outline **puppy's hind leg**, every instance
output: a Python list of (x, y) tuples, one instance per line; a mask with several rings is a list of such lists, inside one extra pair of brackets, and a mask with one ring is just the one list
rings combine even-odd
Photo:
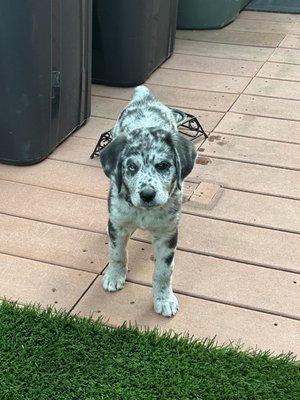
[(155, 267), (153, 277), (153, 292), (154, 308), (157, 313), (165, 316), (170, 317), (176, 314), (178, 309), (178, 301), (172, 290), (172, 275), (174, 267), (174, 254), (177, 243), (177, 228), (174, 232), (161, 236), (153, 235), (153, 242), (155, 257)]
[(109, 244), (109, 265), (102, 279), (102, 285), (104, 289), (111, 292), (119, 290), (123, 288), (125, 283), (127, 268), (126, 270), (127, 257), (126, 246), (129, 238), (132, 233), (132, 230), (122, 228), (118, 228), (109, 220), (108, 224)]

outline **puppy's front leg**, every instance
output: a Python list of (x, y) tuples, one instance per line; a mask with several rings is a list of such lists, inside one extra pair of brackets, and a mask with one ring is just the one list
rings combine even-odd
[(153, 291), (154, 309), (159, 314), (170, 317), (176, 314), (178, 309), (178, 301), (172, 290), (172, 275), (174, 267), (174, 255), (177, 243), (177, 228), (175, 231), (161, 236), (157, 235), (153, 235), (153, 243), (155, 258), (155, 267), (153, 277)]
[(132, 230), (127, 229), (114, 226), (110, 219), (108, 223), (109, 245), (109, 265), (102, 279), (102, 284), (104, 289), (108, 291), (114, 291), (119, 290), (123, 288), (125, 283), (127, 268), (126, 270), (127, 256), (126, 248), (129, 237), (132, 233)]

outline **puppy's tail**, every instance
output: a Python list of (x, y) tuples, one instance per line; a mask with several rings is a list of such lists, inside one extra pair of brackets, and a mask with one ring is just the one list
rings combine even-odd
[(146, 99), (151, 99), (153, 100), (154, 98), (152, 94), (148, 88), (144, 85), (140, 85), (135, 88), (133, 95), (132, 100), (136, 100), (138, 101)]

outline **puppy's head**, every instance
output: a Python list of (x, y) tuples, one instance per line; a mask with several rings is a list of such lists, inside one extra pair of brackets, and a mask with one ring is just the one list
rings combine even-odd
[(191, 142), (184, 138), (180, 135), (157, 129), (145, 129), (141, 130), (136, 130), (126, 135), (120, 135), (116, 138), (100, 153), (100, 157), (103, 168), (106, 175), (115, 182), (119, 192), (125, 191), (131, 202), (136, 207), (141, 207), (145, 208), (158, 206), (162, 206), (167, 203), (169, 198), (176, 189), (181, 189), (182, 181), (192, 170), (196, 156), (196, 152)]

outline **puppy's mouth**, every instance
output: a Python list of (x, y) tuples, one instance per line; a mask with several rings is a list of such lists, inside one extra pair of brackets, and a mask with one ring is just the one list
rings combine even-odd
[(137, 208), (148, 209), (154, 209), (162, 207), (166, 205), (167, 201), (163, 202), (156, 202), (158, 201), (148, 202), (140, 201), (136, 206)]
[(125, 197), (126, 202), (131, 206), (133, 207), (140, 208), (151, 208), (154, 206), (148, 203), (145, 203), (137, 202), (131, 199), (131, 196), (128, 194), (126, 194)]
[(139, 207), (143, 208), (147, 208), (145, 209), (150, 208), (148, 209), (158, 207), (164, 204), (157, 204), (156, 202), (152, 203), (149, 203), (141, 202), (139, 206)]
[(132, 199), (128, 196), (126, 199), (127, 201), (130, 205), (140, 209), (155, 209), (161, 207), (162, 207), (168, 202), (158, 202), (154, 200), (155, 201), (148, 202), (142, 201), (144, 200), (135, 201), (135, 199)]

